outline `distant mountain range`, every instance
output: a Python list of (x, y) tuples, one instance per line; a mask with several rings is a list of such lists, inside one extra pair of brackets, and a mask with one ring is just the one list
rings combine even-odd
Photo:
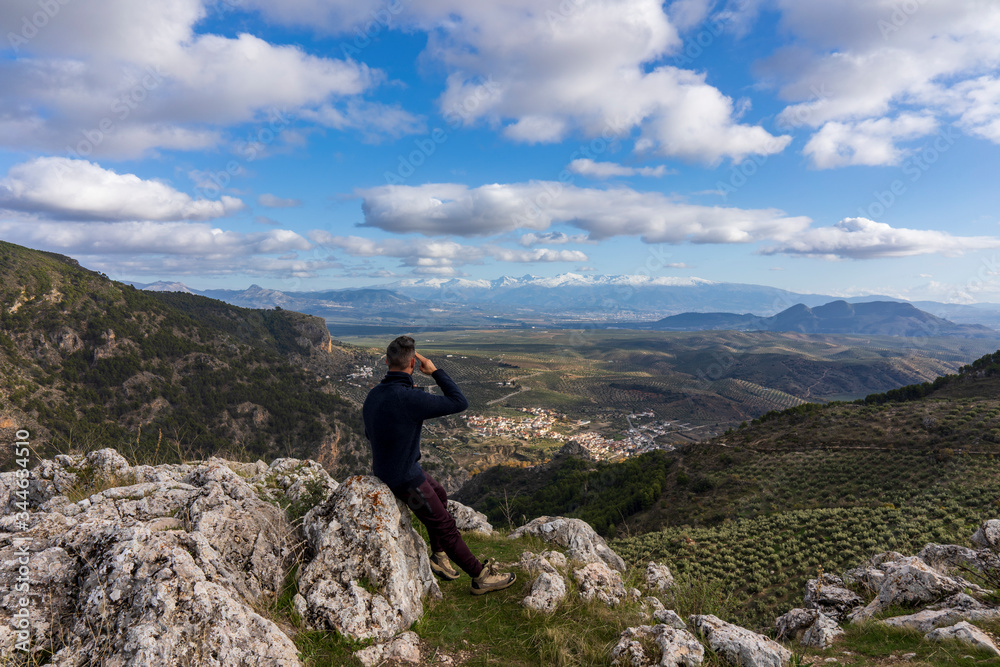
[[(282, 308), (324, 317), (330, 324), (443, 327), (460, 326), (569, 326), (653, 322), (667, 316), (715, 313), (711, 317), (692, 320), (694, 329), (717, 328), (764, 328), (771, 325), (747, 322), (770, 318), (799, 305), (812, 309), (838, 300), (847, 303), (909, 303), (892, 297), (872, 295), (842, 299), (831, 295), (803, 294), (761, 285), (715, 282), (698, 278), (656, 277), (637, 275), (584, 275), (569, 273), (553, 277), (525, 276), (503, 276), (494, 280), (444, 279), (407, 279), (372, 287), (305, 292), (283, 292), (254, 285), (245, 290), (195, 290), (180, 283), (133, 284), (137, 287), (157, 291), (182, 291), (211, 297), (236, 305), (253, 308)], [(910, 304), (932, 316), (949, 320), (953, 325), (976, 324), (1000, 329), (1000, 304), (962, 305), (923, 301)], [(666, 323), (667, 328), (688, 328), (684, 319)], [(895, 328), (902, 331), (924, 326), (918, 323)]]
[(876, 301), (852, 304), (842, 299), (812, 308), (800, 303), (768, 318), (750, 314), (718, 313), (687, 313), (664, 318), (652, 324), (649, 328), (679, 331), (720, 330), (741, 330), (838, 334), (865, 334), (915, 337), (932, 336), (996, 337), (997, 331), (985, 326), (974, 324), (958, 324), (918, 309), (909, 303), (889, 301)]

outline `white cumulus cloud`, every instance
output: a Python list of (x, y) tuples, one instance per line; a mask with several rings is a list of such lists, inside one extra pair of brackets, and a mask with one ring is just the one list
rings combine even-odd
[(365, 218), (364, 225), (398, 233), (418, 232), (427, 235), (485, 236), (522, 229), (542, 232), (554, 223), (568, 223), (587, 232), (592, 240), (621, 236), (638, 236), (647, 243), (745, 243), (804, 230), (810, 223), (809, 218), (790, 216), (777, 209), (747, 209), (701, 206), (677, 201), (657, 192), (639, 192), (629, 188), (591, 189), (550, 182), (483, 185), (474, 189), (460, 184), (443, 183), (414, 186), (383, 186), (359, 191)]
[[(780, 85), (780, 95), (790, 103), (778, 117), (779, 127), (803, 126), (818, 129), (806, 149), (817, 165), (894, 164), (901, 153), (894, 143), (906, 141), (921, 133), (875, 130), (875, 148), (866, 151), (861, 147), (871, 138), (872, 123), (884, 121), (898, 124), (904, 117), (947, 119), (971, 134), (1000, 143), (1000, 107), (995, 74), (983, 75), (995, 70), (1000, 60), (1000, 4), (975, 0), (940, 2), (880, 0), (777, 0), (783, 29), (794, 38), (795, 46), (776, 53), (762, 69)], [(851, 157), (836, 157), (836, 146), (842, 147)]]
[(571, 172), (598, 179), (606, 179), (621, 176), (630, 176), (637, 175), (649, 177), (659, 177), (668, 173), (666, 166), (662, 165), (655, 167), (630, 167), (616, 163), (603, 161), (595, 161), (589, 158), (579, 158), (571, 162), (568, 167)]
[(899, 164), (906, 152), (897, 146), (897, 142), (913, 139), (931, 134), (937, 130), (937, 123), (933, 117), (926, 115), (904, 114), (895, 119), (883, 118), (852, 122), (829, 121), (810, 138), (803, 151), (817, 168), (823, 169), (851, 165), (890, 165)]
[(43, 157), (13, 166), (0, 182), (0, 209), (37, 214), (42, 217), (69, 220), (133, 221), (204, 220), (226, 216), (244, 208), (244, 204), (234, 197), (224, 196), (218, 200), (196, 199), (161, 182), (142, 179), (133, 174), (120, 174), (88, 161), (56, 157)]
[(1000, 237), (971, 237), (955, 236), (943, 231), (899, 228), (864, 218), (847, 218), (830, 227), (812, 228), (783, 241), (779, 245), (763, 249), (762, 254), (782, 254), (820, 257), (830, 259), (869, 259), (909, 256), (940, 253), (946, 256), (957, 256), (969, 251), (1000, 247)]
[[(381, 82), (382, 74), (354, 60), (312, 56), (298, 46), (273, 44), (247, 32), (232, 37), (197, 33), (194, 26), (207, 16), (201, 0), (164, 0), (160, 2), (135, 2), (131, 0), (91, 0), (85, 3), (58, 1), (58, 13), (29, 39), (8, 39), (17, 57), (0, 61), (0, 80), (4, 81), (4, 93), (0, 98), (0, 147), (57, 151), (74, 150), (76, 158), (93, 156), (137, 157), (160, 148), (190, 150), (216, 146), (223, 141), (226, 128), (243, 123), (260, 123), (277, 132), (290, 124), (274, 127), (274, 116), (315, 113), (342, 103), (346, 105)], [(0, 26), (20, 26), (22, 18), (40, 11), (36, 0), (11, 0), (0, 4)], [(390, 107), (368, 108), (367, 118), (372, 125), (413, 124), (413, 117)]]

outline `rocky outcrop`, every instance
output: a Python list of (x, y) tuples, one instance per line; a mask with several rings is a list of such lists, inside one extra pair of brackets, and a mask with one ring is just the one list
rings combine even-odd
[(654, 612), (654, 618), (659, 624), (663, 624), (676, 629), (687, 629), (687, 625), (679, 615), (673, 610), (662, 609)]
[(806, 630), (814, 624), (820, 612), (814, 609), (795, 608), (776, 619), (775, 626), (777, 640), (792, 641), (796, 641), (801, 640)]
[(616, 606), (628, 596), (620, 573), (611, 569), (602, 562), (595, 562), (574, 571), (573, 576), (578, 585), (580, 597), (584, 600), (589, 601), (595, 598), (610, 606)]
[(950, 595), (966, 590), (982, 595), (987, 591), (961, 578), (952, 578), (939, 572), (916, 556), (902, 558), (887, 564), (885, 570), (886, 574), (879, 587), (877, 597), (865, 607), (851, 613), (850, 618), (854, 620), (869, 618), (876, 613), (893, 605), (912, 606), (937, 602)]
[(976, 572), (992, 571), (1000, 568), (1000, 560), (995, 553), (987, 549), (979, 551), (957, 545), (941, 545), (932, 543), (925, 546), (916, 556), (940, 572), (952, 574), (969, 570)]
[(971, 542), (981, 549), (988, 549), (994, 552), (1000, 552), (1000, 520), (993, 519), (984, 522), (976, 532), (971, 537)]
[(803, 605), (808, 609), (814, 609), (837, 621), (844, 621), (851, 610), (863, 603), (862, 598), (852, 591), (844, 587), (844, 583), (841, 578), (825, 572), (820, 578), (811, 579), (807, 582)]
[(567, 549), (566, 555), (570, 558), (587, 564), (600, 562), (619, 572), (625, 572), (625, 563), (589, 525), (582, 520), (573, 518), (542, 516), (513, 531), (509, 537), (515, 539), (527, 535), (535, 535), (547, 541), (555, 543)]
[(953, 625), (961, 621), (988, 622), (1000, 620), (1000, 609), (990, 607), (964, 593), (960, 593), (950, 597), (943, 602), (930, 608), (912, 614), (897, 616), (885, 619), (882, 622), (889, 626), (915, 629), (925, 633), (939, 627)]
[(838, 636), (845, 634), (843, 629), (832, 619), (823, 614), (822, 612), (818, 612), (815, 622), (807, 628), (800, 641), (802, 645), (813, 648), (820, 649), (828, 648)]
[(326, 502), (310, 511), (305, 517), (303, 527), (309, 545), (315, 556), (298, 574), (299, 593), (295, 599), (295, 608), (310, 627), (334, 630), (352, 638), (386, 640), (405, 630), (423, 614), (423, 598), (429, 596), (440, 597), (441, 593), (431, 571), (426, 545), (411, 525), (410, 512), (381, 481), (373, 477), (355, 476), (342, 483)]
[(566, 583), (563, 577), (558, 573), (542, 572), (533, 582), (529, 595), (522, 600), (522, 605), (528, 608), (547, 613), (552, 613), (565, 598), (567, 593)]
[(651, 590), (658, 592), (664, 592), (674, 584), (674, 579), (667, 565), (651, 562), (648, 563), (645, 573), (645, 582), (647, 587)]
[(312, 506), (325, 502), (339, 486), (319, 463), (315, 461), (286, 458), (278, 458), (268, 466), (259, 461), (248, 465), (246, 470), (240, 472), (249, 476), (249, 483), (255, 487), (261, 496), (273, 501), (281, 499), (288, 505), (308, 503)]
[[(260, 597), (277, 595), (299, 546), (293, 530), (279, 508), (258, 498), (253, 488), (218, 459), (156, 472), (132, 467), (111, 449), (80, 456), (66, 456), (40, 462), (30, 473), (31, 509), (26, 520), (10, 513), (0, 517), (0, 624), (7, 628), (20, 603), (13, 591), (19, 575), (26, 574), (34, 603), (27, 607), (33, 648), (52, 651), (52, 665), (112, 664), (204, 664), (299, 665), (296, 646), (274, 623), (253, 610)], [(73, 490), (111, 486), (73, 503), (64, 494)], [(18, 558), (29, 561), (26, 572), (19, 570)], [(0, 643), (0, 652), (10, 650), (10, 642)]]
[(471, 531), (489, 535), (493, 533), (493, 528), (485, 514), (477, 511), (472, 508), (453, 500), (448, 499), (447, 509), (455, 519), (457, 527), (462, 531)]
[[(656, 665), (671, 667), (695, 667), (702, 664), (704, 657), (704, 648), (694, 635), (683, 629), (674, 628), (664, 624), (653, 626), (645, 625), (627, 628), (611, 651), (612, 664), (633, 667), (646, 667)], [(655, 645), (660, 655), (648, 655), (643, 643)]]
[(373, 645), (364, 649), (354, 652), (353, 656), (357, 659), (366, 667), (372, 667), (389, 663), (404, 663), (419, 664), (421, 660), (419, 648), (420, 644), (418, 634), (409, 630), (385, 642)]
[(730, 664), (742, 667), (786, 667), (792, 657), (792, 653), (780, 644), (764, 636), (726, 622), (713, 615), (692, 615), (688, 620), (690, 625), (707, 643), (710, 648)]
[(990, 652), (994, 655), (1000, 656), (1000, 652), (990, 636), (980, 629), (964, 621), (952, 626), (934, 630), (926, 634), (925, 638), (932, 641), (944, 641), (951, 640), (960, 642), (974, 648)]

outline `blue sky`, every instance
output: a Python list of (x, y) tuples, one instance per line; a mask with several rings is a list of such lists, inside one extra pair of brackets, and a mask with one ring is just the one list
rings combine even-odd
[(411, 279), (494, 278), (502, 275), (631, 274), (767, 284), (797, 291), (839, 295), (878, 294), (953, 302), (1000, 301), (1000, 189), (996, 185), (1000, 154), (1000, 4), (979, 1), (901, 0), (679, 0), (665, 4), (647, 0), (520, 0), (468, 3), (455, 0), (160, 0), (12, 0), (0, 6), (0, 239), (66, 254), (119, 280), (180, 281), (196, 288), (263, 286), (287, 290), (351, 287)]

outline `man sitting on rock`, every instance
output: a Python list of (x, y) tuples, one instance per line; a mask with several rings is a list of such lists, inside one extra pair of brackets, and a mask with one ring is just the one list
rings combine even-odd
[[(460, 412), (468, 408), (468, 402), (454, 381), (428, 359), (416, 352), (413, 338), (401, 335), (388, 345), (385, 358), (389, 370), (381, 383), (370, 389), (363, 406), (365, 432), (373, 451), (373, 474), (390, 487), (396, 497), (404, 501), (427, 528), (432, 551), (431, 566), (436, 575), (446, 580), (454, 580), (460, 576), (451, 564), (449, 558), (472, 577), (471, 593), (477, 595), (509, 587), (515, 580), (514, 573), (496, 573), (493, 558), (481, 563), (471, 552), (463, 540), (452, 515), (447, 511), (447, 492), (419, 465), (421, 431), (424, 420)], [(432, 377), (443, 392), (443, 397), (428, 393), (414, 386), (412, 374), (419, 360), (419, 371)]]

